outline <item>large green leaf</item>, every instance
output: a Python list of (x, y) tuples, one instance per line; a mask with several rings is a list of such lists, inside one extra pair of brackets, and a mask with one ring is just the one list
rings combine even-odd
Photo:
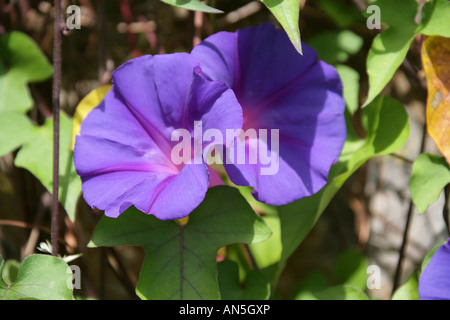
[(217, 275), (216, 252), (222, 247), (235, 243), (251, 243), (263, 241), (271, 235), (271, 231), (263, 220), (254, 212), (236, 188), (219, 186), (209, 190), (204, 201), (189, 216), (189, 222), (185, 225), (179, 224), (173, 221), (161, 221), (151, 215), (144, 214), (133, 207), (124, 212), (117, 218), (103, 217), (95, 229), (90, 246), (138, 245), (145, 249), (146, 255), (142, 268), (137, 288), (137, 294), (144, 299), (220, 299)]
[(362, 116), (362, 121), (366, 131), (366, 139), (359, 139), (354, 133), (350, 124), (346, 125), (348, 129), (347, 139), (338, 163), (332, 167), (327, 185), (314, 195), (278, 208), (281, 224), (281, 235), (283, 246), (281, 265), (291, 255), (312, 228), (331, 200), (344, 183), (361, 165), (371, 158), (379, 155), (391, 153), (400, 149), (404, 144), (409, 136), (409, 121), (407, 113), (401, 104), (390, 97), (378, 96), (370, 105), (363, 109)]
[(419, 27), (418, 32), (425, 35), (430, 36), (437, 36), (450, 37), (450, 2), (446, 0), (434, 0), (436, 1), (427, 2), (424, 6), (422, 13), (422, 21)]
[[(0, 276), (0, 300), (40, 299), (41, 300), (73, 300), (72, 291), (72, 272), (68, 265), (60, 258), (48, 255), (42, 255), (34, 254), (25, 258), (18, 271), (14, 282), (7, 282)], [(0, 255), (0, 275), (2, 274), (3, 260)]]
[(5, 111), (0, 113), (0, 157), (18, 148), (23, 144), (30, 139), (34, 131), (34, 127), (29, 118), (24, 114), (18, 112), (12, 111)]
[(383, 90), (405, 58), (410, 45), (416, 34), (417, 26), (414, 21), (418, 8), (417, 0), (405, 0), (401, 1), (383, 0), (379, 0), (373, 3), (380, 7), (382, 21), (388, 25), (388, 28), (383, 32), (375, 37), (367, 58), (367, 71), (369, 79), (369, 90), (365, 105), (369, 103)]
[(418, 273), (414, 271), (407, 281), (395, 291), (392, 297), (392, 300), (419, 300), (418, 285), (419, 280)]
[[(33, 132), (31, 136), (19, 151), (14, 162), (17, 167), (21, 167), (26, 169), (36, 176), (43, 185), (50, 192), (52, 192), (53, 186), (53, 167), (52, 163), (53, 145), (53, 119), (49, 119), (40, 127), (33, 127)], [(72, 221), (74, 220), (76, 205), (81, 192), (81, 181), (76, 172), (73, 163), (73, 153), (70, 149), (71, 138), (72, 122), (64, 113), (61, 113), (60, 120), (60, 151), (59, 155), (60, 167), (60, 177), (59, 200), (66, 210)]]
[(369, 104), (384, 88), (391, 79), (405, 58), (412, 41), (417, 34), (422, 34), (430, 36), (434, 35), (437, 36), (450, 37), (450, 3), (446, 0), (433, 0), (425, 4), (422, 13), (422, 21), (416, 26), (415, 19), (418, 9), (418, 5), (416, 0), (405, 0), (401, 1), (383, 0), (379, 0), (373, 3), (379, 6), (381, 11), (381, 18), (388, 26), (387, 30), (378, 35), (374, 40), (370, 51), (367, 58), (367, 71), (369, 79), (369, 90), (365, 105)]
[(218, 278), (221, 295), (223, 300), (267, 300), (270, 296), (270, 286), (266, 277), (259, 271), (254, 270), (249, 272), (243, 284), (240, 283), (238, 265), (236, 262), (229, 260), (224, 260), (218, 264)]
[(14, 31), (0, 36), (0, 112), (9, 111), (15, 111), (24, 113), (32, 107), (33, 102), (27, 86), (28, 82), (34, 82), (46, 80), (51, 76), (53, 72), (52, 68), (47, 59), (32, 39), (24, 33)]
[[(1, 265), (1, 260), (0, 262), (0, 279), (2, 279), (4, 283), (10, 284), (15, 282), (17, 278), (18, 273), (20, 266), (20, 262), (16, 260), (12, 259), (8, 259), (10, 260), (5, 261), (2, 267)], [(0, 261), (2, 258), (0, 255)]]
[(419, 213), (424, 213), (429, 206), (437, 200), (442, 190), (450, 181), (450, 168), (445, 159), (441, 156), (424, 153), (417, 158), (413, 165), (410, 183), (410, 189), (412, 200), (417, 208)]
[(440, 243), (434, 247), (427, 253), (422, 262), (420, 270), (423, 273), (429, 262), (434, 255), (437, 250), (442, 246), (447, 243), (447, 240)]
[(52, 75), (53, 70), (47, 59), (31, 38), (25, 34), (17, 31), (14, 31), (0, 36), (0, 157), (18, 148), (31, 137), (33, 125), (25, 114), (33, 105), (33, 101), (28, 88), (28, 83), (46, 80)]
[(278, 214), (273, 214), (264, 216), (265, 221), (272, 230), (273, 234), (269, 239), (263, 242), (255, 244), (249, 245), (254, 258), (259, 268), (263, 269), (277, 263), (281, 257), (282, 248), (280, 226), (280, 220)]
[(300, 1), (296, 0), (261, 0), (262, 3), (270, 10), (277, 20), (281, 25), (287, 34), (297, 51), (302, 54), (301, 40), (300, 37), (299, 23)]
[(357, 110), (359, 106), (359, 96), (360, 78), (359, 74), (356, 70), (349, 67), (345, 65), (340, 64), (336, 65), (336, 69), (342, 81), (343, 87), (343, 96), (346, 103), (347, 110), (353, 115)]
[(200, 11), (210, 13), (222, 13), (222, 11), (211, 7), (198, 0), (161, 0), (161, 1), (174, 6), (179, 7), (190, 10), (196, 11)]

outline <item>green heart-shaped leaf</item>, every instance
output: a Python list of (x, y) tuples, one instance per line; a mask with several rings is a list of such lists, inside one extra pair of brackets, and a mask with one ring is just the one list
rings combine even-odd
[(14, 31), (0, 36), (0, 112), (7, 111), (15, 111), (24, 113), (32, 107), (33, 102), (27, 86), (28, 82), (34, 82), (46, 80), (52, 75), (53, 70), (47, 59), (32, 39), (24, 33)]
[(137, 287), (137, 294), (143, 299), (219, 299), (220, 295), (217, 278), (216, 253), (222, 247), (235, 243), (253, 243), (263, 241), (271, 235), (271, 231), (262, 218), (258, 216), (235, 188), (222, 186), (217, 186), (208, 191), (205, 199), (189, 216), (189, 222), (185, 225), (179, 224), (173, 221), (161, 221), (151, 215), (145, 214), (132, 207), (116, 218), (103, 217), (95, 229), (90, 246), (138, 245), (145, 249), (146, 255)]
[[(34, 126), (30, 137), (24, 144), (17, 154), (14, 162), (17, 167), (21, 167), (28, 170), (39, 179), (39, 180), (48, 191), (52, 193), (53, 185), (52, 153), (53, 147), (53, 119), (48, 119), (42, 127)], [(81, 192), (81, 180), (76, 173), (73, 161), (73, 152), (70, 150), (72, 126), (72, 121), (63, 113), (60, 114), (60, 150), (59, 154), (60, 168), (59, 200), (66, 210), (70, 219), (74, 222), (76, 205)]]
[[(22, 299), (57, 300), (72, 300), (72, 272), (68, 265), (60, 258), (48, 255), (34, 254), (26, 257), (20, 266), (16, 276), (14, 282), (8, 283), (0, 276), (0, 300), (18, 300)], [(3, 262), (2, 256), (0, 259), (0, 275), (2, 274)]]
[(414, 204), (417, 208), (419, 213), (425, 212), (428, 207), (437, 200), (442, 190), (450, 181), (450, 168), (445, 159), (440, 156), (424, 153), (417, 158), (413, 165), (410, 183), (410, 190), (412, 199)]

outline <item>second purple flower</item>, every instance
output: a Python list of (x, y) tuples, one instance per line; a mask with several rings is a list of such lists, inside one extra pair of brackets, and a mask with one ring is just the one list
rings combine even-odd
[[(219, 32), (209, 37), (193, 49), (192, 54), (200, 61), (203, 71), (213, 80), (224, 80), (234, 92), (243, 109), (243, 131), (256, 133), (244, 136), (248, 154), (256, 154), (261, 150), (254, 150), (261, 144), (272, 153), (271, 158), (277, 160), (275, 170), (269, 170), (269, 174), (264, 174), (262, 169), (273, 164), (263, 160), (260, 153), (255, 162), (232, 160), (224, 165), (230, 178), (235, 184), (254, 187), (253, 194), (257, 200), (274, 205), (283, 205), (315, 193), (326, 184), (331, 165), (337, 161), (346, 137), (346, 128), (344, 115), (345, 105), (342, 95), (342, 87), (340, 79), (334, 67), (318, 60), (316, 52), (305, 43), (303, 57), (295, 50), (284, 31), (276, 29), (272, 24), (264, 24), (258, 27), (245, 28), (233, 33), (229, 32)], [(257, 133), (261, 131), (265, 132), (263, 139)], [(237, 150), (232, 150), (234, 155), (238, 154)], [(278, 143), (275, 150), (272, 146)]]

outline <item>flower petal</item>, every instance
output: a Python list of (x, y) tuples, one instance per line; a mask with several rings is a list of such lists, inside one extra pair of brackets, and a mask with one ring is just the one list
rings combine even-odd
[[(132, 205), (143, 212), (154, 215), (162, 220), (183, 218), (197, 207), (205, 196), (209, 183), (208, 168), (204, 162), (176, 163), (171, 159), (173, 147), (179, 142), (170, 140), (175, 129), (183, 129), (189, 131), (191, 146), (194, 139), (195, 124), (200, 121), (203, 125), (200, 136), (211, 127), (224, 133), (227, 128), (240, 128), (242, 124), (242, 110), (232, 90), (223, 82), (206, 80), (203, 76), (196, 59), (186, 53), (165, 55), (146, 56), (131, 60), (120, 67), (113, 73), (113, 87), (99, 106), (89, 113), (81, 125), (80, 136), (76, 138), (74, 161), (77, 172), (81, 177), (84, 197), (88, 204), (105, 211), (106, 216), (115, 217)], [(212, 186), (218, 181), (211, 181)]]
[(264, 24), (260, 26), (241, 29), (234, 33), (220, 32), (209, 37), (193, 49), (192, 54), (200, 60), (203, 71), (213, 80), (224, 80), (234, 91), (243, 109), (243, 129), (267, 130), (269, 135), (272, 129), (279, 129), (279, 170), (273, 175), (261, 175), (261, 162), (254, 164), (229, 164), (225, 166), (230, 178), (235, 184), (253, 186), (255, 197), (260, 201), (275, 205), (282, 205), (316, 193), (326, 184), (331, 165), (337, 161), (346, 137), (346, 131), (344, 114), (345, 104), (342, 95), (342, 85), (337, 71), (331, 66), (317, 59), (317, 53), (305, 43), (303, 56), (299, 55), (284, 32), (276, 29), (270, 24)]
[(214, 34), (206, 39), (193, 49), (192, 55), (198, 58), (201, 63), (201, 68), (209, 78), (215, 80), (219, 79), (225, 82), (230, 88), (236, 88), (234, 76), (240, 74), (234, 71), (239, 68), (238, 64), (239, 62), (236, 57), (237, 51), (237, 34), (229, 32), (219, 32)]
[(421, 300), (450, 300), (450, 239), (436, 251), (421, 275), (419, 281), (419, 295)]
[(139, 171), (116, 171), (114, 172), (104, 173), (90, 176), (83, 179), (83, 194), (84, 198), (89, 205), (105, 211), (106, 216), (116, 218), (133, 204), (140, 210), (150, 214), (147, 210), (151, 205), (151, 195), (160, 183), (173, 176), (168, 174), (158, 174)]
[(171, 177), (166, 183), (159, 186), (151, 205), (150, 212), (156, 216), (159, 220), (168, 220), (179, 219), (185, 217), (193, 211), (203, 200), (208, 188), (208, 172), (206, 164), (189, 164), (184, 166), (180, 173)]
[[(80, 136), (88, 135), (113, 141), (142, 150), (148, 150), (157, 148), (157, 145), (136, 116), (123, 100), (118, 91), (117, 86), (113, 86), (104, 99), (98, 106), (88, 113), (86, 117), (82, 122), (80, 132)], [(126, 126), (122, 125), (124, 123), (128, 124)], [(80, 138), (77, 135), (76, 139)]]

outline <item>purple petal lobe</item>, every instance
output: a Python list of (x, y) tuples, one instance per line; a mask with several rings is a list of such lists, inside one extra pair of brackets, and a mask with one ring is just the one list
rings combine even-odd
[[(345, 104), (342, 95), (342, 87), (340, 79), (334, 67), (318, 60), (316, 52), (304, 43), (304, 55), (299, 55), (284, 32), (269, 24), (242, 29), (234, 33), (220, 32), (209, 37), (193, 49), (192, 54), (199, 59), (203, 70), (212, 80), (221, 80), (227, 83), (234, 91), (243, 109), (243, 131), (254, 130), (258, 133), (258, 146), (261, 141), (260, 130), (266, 130), (265, 134), (270, 137), (274, 129), (279, 131), (277, 150), (271, 150), (278, 153), (278, 170), (273, 174), (262, 174), (261, 170), (264, 166), (258, 154), (256, 163), (237, 163), (236, 159), (225, 165), (227, 172), (234, 183), (253, 187), (255, 199), (274, 205), (282, 205), (316, 193), (326, 184), (331, 165), (337, 162), (346, 136), (346, 130), (344, 114)], [(268, 149), (273, 149), (270, 143)], [(228, 149), (227, 156), (231, 153)]]
[[(179, 174), (171, 177), (164, 183), (160, 185), (154, 197), (154, 200), (151, 205), (150, 212), (155, 212), (154, 215), (161, 220), (170, 220), (183, 218), (195, 209), (202, 201), (208, 188), (208, 171), (205, 164), (192, 164), (184, 166), (184, 167)], [(161, 211), (165, 214), (160, 214)]]
[(419, 280), (419, 295), (421, 300), (450, 300), (450, 238), (445, 244), (438, 248), (438, 249), (428, 263)]
[[(154, 215), (162, 220), (177, 219), (187, 216), (191, 212), (201, 203), (210, 184), (208, 168), (203, 161), (173, 162), (172, 151), (178, 142), (171, 139), (174, 130), (181, 129), (191, 134), (193, 144), (195, 125), (200, 123), (200, 135), (210, 128), (225, 132), (226, 128), (241, 128), (243, 120), (242, 110), (232, 90), (223, 82), (206, 80), (197, 60), (188, 53), (168, 54), (170, 55), (145, 56), (129, 61), (117, 69), (113, 74), (113, 87), (99, 106), (89, 113), (82, 123), (80, 133), (76, 140), (74, 155), (75, 167), (82, 180), (83, 194), (87, 204), (105, 211), (106, 216), (116, 217), (132, 205), (141, 211)], [(213, 186), (218, 181), (210, 181)]]
[(234, 77), (240, 74), (237, 72), (233, 72), (238, 69), (239, 61), (236, 56), (237, 52), (236, 50), (237, 46), (237, 36), (235, 33), (225, 32), (220, 32), (211, 36), (205, 40), (199, 45), (195, 47), (192, 53), (195, 56), (201, 61), (201, 69), (208, 75), (210, 79), (219, 79), (225, 82), (228, 86), (232, 88), (236, 87)]

